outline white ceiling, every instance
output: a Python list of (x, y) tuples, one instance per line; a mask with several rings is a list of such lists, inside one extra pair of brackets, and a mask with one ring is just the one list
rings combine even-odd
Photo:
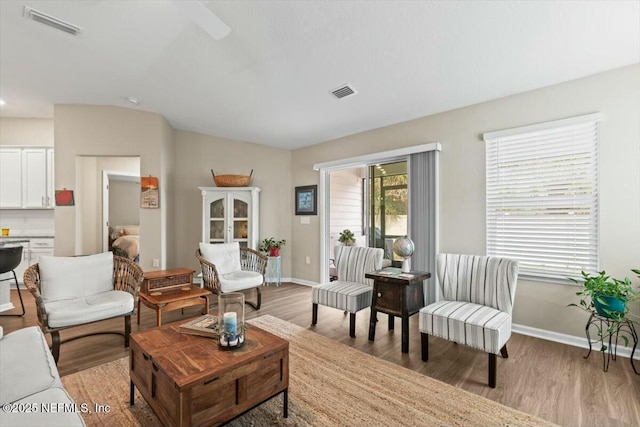
[[(168, 0), (142, 1), (98, 0), (66, 1), (0, 1), (0, 97), (8, 103), (0, 109), (1, 117), (53, 117), (53, 104), (92, 104), (124, 106), (163, 114), (173, 127), (232, 139), (294, 149), (351, 134), (562, 82), (640, 62), (640, 0), (620, 1), (208, 1), (202, 2), (232, 29), (228, 36), (216, 41)], [(80, 26), (84, 30), (75, 37), (22, 17), (24, 5)], [(328, 92), (348, 82), (360, 93), (338, 101)], [(137, 107), (124, 100), (129, 95), (142, 100)]]

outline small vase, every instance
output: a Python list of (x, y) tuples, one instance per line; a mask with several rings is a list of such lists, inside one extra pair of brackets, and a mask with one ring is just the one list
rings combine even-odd
[[(624, 313), (626, 304), (625, 301), (613, 296), (597, 296), (594, 300), (594, 305), (597, 313), (604, 317), (610, 318), (612, 316), (606, 311), (613, 312)], [(598, 299), (604, 300), (604, 304), (599, 301)]]
[(274, 257), (278, 257), (279, 255), (280, 248), (275, 247), (271, 247), (269, 251), (269, 256)]

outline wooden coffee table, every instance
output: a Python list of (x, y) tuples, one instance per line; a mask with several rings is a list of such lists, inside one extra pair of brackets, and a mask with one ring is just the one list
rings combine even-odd
[(137, 324), (140, 324), (140, 311), (141, 303), (150, 308), (156, 310), (156, 316), (157, 326), (161, 326), (162, 322), (162, 312), (170, 311), (192, 306), (204, 305), (204, 315), (209, 313), (208, 295), (212, 295), (210, 291), (191, 284), (183, 287), (160, 292), (157, 291), (148, 293), (141, 291), (139, 292), (137, 320)]
[(288, 417), (289, 342), (252, 325), (247, 329), (244, 346), (233, 350), (222, 350), (215, 339), (179, 333), (179, 326), (188, 321), (180, 321), (171, 324), (131, 334), (130, 357), (130, 404), (134, 406), (134, 385), (138, 389), (163, 425), (182, 426), (210, 426), (227, 422), (281, 393), (284, 399), (283, 410), (284, 417)]

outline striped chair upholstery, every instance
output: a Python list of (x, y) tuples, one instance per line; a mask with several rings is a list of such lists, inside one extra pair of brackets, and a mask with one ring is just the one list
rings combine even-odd
[(358, 311), (370, 307), (372, 298), (372, 279), (365, 279), (365, 273), (381, 269), (384, 250), (377, 248), (338, 246), (335, 251), (335, 263), (337, 271), (337, 280), (325, 284), (314, 286), (312, 290), (312, 302), (313, 306), (312, 325), (316, 325), (318, 304), (338, 309), (350, 313), (350, 336), (355, 338), (355, 316)]
[(437, 278), (444, 299), (420, 309), (419, 320), (419, 327), (422, 339), (422, 360), (428, 361), (428, 335), (432, 335), (487, 352), (489, 356), (489, 385), (494, 389), (496, 384), (496, 354), (501, 353), (504, 358), (509, 357), (505, 346), (511, 334), (512, 313), (518, 274), (518, 261), (505, 258), (454, 254), (439, 254), (437, 258)]

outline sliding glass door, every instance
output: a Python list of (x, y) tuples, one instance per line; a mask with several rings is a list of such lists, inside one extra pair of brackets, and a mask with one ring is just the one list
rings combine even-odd
[(408, 234), (408, 178), (406, 161), (378, 164), (369, 166), (369, 181), (368, 198), (369, 202), (368, 227), (369, 246), (381, 248), (385, 250), (385, 258), (397, 261), (402, 261), (393, 254), (392, 246), (395, 239)]

